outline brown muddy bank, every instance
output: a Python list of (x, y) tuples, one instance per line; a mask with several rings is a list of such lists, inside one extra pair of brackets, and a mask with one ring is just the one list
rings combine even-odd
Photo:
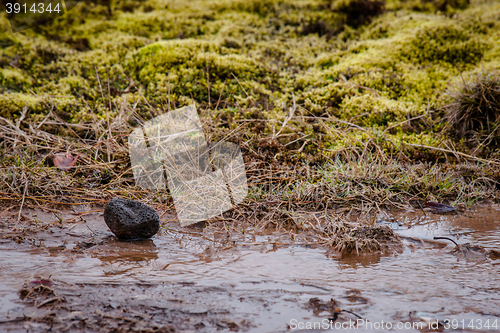
[[(479, 254), (454, 251), (454, 245), (447, 241), (432, 241), (435, 236), (450, 237), (460, 244), (470, 243), (488, 250), (500, 247), (500, 208), (497, 204), (477, 207), (458, 215), (440, 215), (428, 213), (428, 218), (417, 210), (384, 215), (381, 219), (389, 222), (403, 240), (403, 250), (382, 254), (354, 255), (341, 258), (331, 249), (318, 246), (300, 234), (272, 231), (239, 233), (214, 231), (209, 228), (181, 228), (172, 222), (151, 240), (135, 242), (118, 242), (105, 225), (100, 212), (89, 213), (64, 211), (62, 215), (25, 209), (15, 231), (17, 211), (9, 210), (1, 215), (2, 233), (0, 263), (1, 280), (0, 329), (7, 332), (44, 332), (51, 329), (57, 332), (184, 332), (199, 331), (292, 332), (327, 323), (337, 309), (342, 309), (336, 323), (347, 323), (358, 319), (354, 314), (373, 323), (389, 322), (394, 325), (421, 322), (431, 319), (464, 321), (468, 324), (473, 320), (475, 328), (456, 329), (440, 327), (445, 332), (457, 331), (474, 332), (495, 331), (494, 323), (500, 324), (499, 258)], [(477, 328), (478, 323), (488, 321), (491, 329)], [(358, 331), (371, 331), (359, 322)], [(23, 223), (23, 219), (34, 220), (38, 222)], [(404, 328), (396, 331), (420, 331)], [(164, 215), (163, 221), (172, 218)]]

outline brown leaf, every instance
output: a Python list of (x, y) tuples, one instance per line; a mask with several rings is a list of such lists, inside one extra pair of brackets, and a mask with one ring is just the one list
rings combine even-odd
[(432, 208), (434, 213), (442, 213), (451, 212), (457, 210), (457, 208), (449, 205), (433, 202), (425, 202), (426, 206)]
[(51, 158), (53, 165), (62, 170), (68, 170), (76, 165), (78, 159), (80, 155), (80, 153), (79, 153), (75, 156), (70, 155), (72, 154), (63, 153), (54, 154)]

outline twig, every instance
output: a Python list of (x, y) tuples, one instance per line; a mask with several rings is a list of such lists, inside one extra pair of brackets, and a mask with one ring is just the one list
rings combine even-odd
[(382, 133), (383, 136), (387, 131), (391, 129), (399, 126), (403, 124), (408, 122), (409, 123), (414, 120), (424, 117), (428, 115), (428, 112), (425, 113), (425, 114), (411, 118), (396, 124), (389, 127), (385, 129)]
[(170, 70), (168, 70), (168, 111), (171, 111), (171, 99), (170, 82)]
[(427, 215), (424, 209), (418, 200), (417, 199), (417, 203), (424, 214), (425, 217), (427, 217)]
[(432, 239), (436, 240), (440, 240), (440, 239), (444, 240), (448, 240), (452, 242), (456, 245), (456, 247), (460, 249), (460, 248), (459, 244), (452, 239), (447, 237), (438, 237), (436, 236)]
[(28, 320), (31, 318), (25, 315), (21, 316), (23, 317), (12, 318), (14, 319), (2, 320), (0, 320), (0, 323), (5, 323), (16, 322)]
[(360, 319), (362, 319), (362, 317), (355, 313), (349, 310), (343, 309), (340, 310), (343, 312), (347, 312), (354, 315), (355, 316)]
[(414, 147), (418, 148), (422, 148), (431, 149), (444, 152), (453, 154), (457, 154), (464, 157), (475, 160), (485, 163), (489, 164), (493, 164), (500, 165), (500, 162), (492, 161), (487, 160), (470, 155), (463, 153), (446, 149), (442, 148), (435, 147), (423, 145), (419, 145), (407, 143), (403, 143), (403, 144)]
[[(244, 88), (241, 83), (235, 75), (234, 73), (231, 73), (234, 78), (235, 78), (239, 85), (240, 86), (247, 97), (248, 98), (249, 96), (245, 89)], [(254, 102), (252, 98), (250, 98), (250, 100), (253, 106), (256, 107)]]
[(289, 108), (289, 114), (285, 119), (280, 130), (279, 130), (277, 134), (273, 135), (273, 139), (274, 138), (278, 137), (289, 121), (290, 120), (292, 119), (295, 112), (297, 108), (296, 101), (295, 103), (295, 98), (293, 92), (292, 93), (292, 99), (293, 103), (291, 108)]
[(367, 87), (354, 84), (349, 83), (346, 77), (342, 74), (340, 74), (340, 78), (344, 81), (344, 83), (352, 88), (358, 88), (370, 91), (377, 97), (380, 98), (380, 96), (376, 90), (372, 88)]
[(217, 110), (222, 97), (223, 91), (224, 93), (225, 85), (227, 80), (226, 78), (224, 82), (220, 93), (219, 96), (215, 109), (216, 112)]
[[(67, 122), (63, 121), (55, 112), (52, 112), (54, 108), (54, 107), (53, 103), (52, 106), (50, 108), (49, 115), (51, 115), (53, 116), (62, 123), (77, 137), (81, 140), (83, 141), (81, 137), (69, 126)], [(34, 96), (39, 97), (35, 92), (30, 89), (29, 91), (34, 95)], [(49, 104), (47, 103), (42, 99), (42, 101), (49, 109)]]
[(345, 121), (331, 117), (325, 118), (316, 117), (308, 116), (297, 116), (301, 118), (318, 119), (324, 119), (330, 121), (332, 121), (348, 125), (354, 127), (363, 131), (367, 133), (369, 133), (366, 129), (355, 124)]
[(210, 87), (210, 80), (209, 76), (210, 74), (209, 70), (208, 61), (206, 61), (207, 75), (207, 81), (208, 97), (208, 106), (209, 108), (211, 104)]
[(97, 235), (88, 225), (85, 220), (83, 220), (84, 219), (80, 216), (79, 218), (81, 219), (85, 222), (86, 227), (90, 230), (93, 235)]
[[(110, 113), (112, 110), (111, 100), (110, 89), (109, 73), (109, 69), (110, 68), (106, 67), (107, 73), (107, 78), (108, 94), (109, 110)], [(108, 130), (109, 128), (109, 118), (108, 120)]]
[(0, 217), (4, 215), (3, 214), (7, 212), (11, 209), (15, 207), (16, 206), (11, 206), (7, 208), (0, 212)]
[(26, 180), (25, 187), (24, 191), (20, 208), (18, 215), (18, 218), (16, 223), (17, 225), (20, 221), (21, 216), (26, 194), (28, 185), (28, 180), (27, 182)]
[(58, 297), (54, 297), (49, 299), (48, 299), (42, 302), (38, 305), (37, 304), (37, 308), (39, 308), (47, 304), (52, 303), (56, 301), (58, 301), (61, 299)]
[[(96, 74), (97, 79), (99, 84), (101, 94), (104, 106), (105, 105), (106, 105), (105, 97), (104, 96), (101, 81), (96, 66), (94, 66)], [(110, 157), (109, 146), (107, 143), (106, 145), (108, 160), (108, 164), (110, 161)], [(106, 118), (108, 129), (110, 128), (108, 112), (106, 110)], [(102, 135), (101, 136), (102, 138)]]

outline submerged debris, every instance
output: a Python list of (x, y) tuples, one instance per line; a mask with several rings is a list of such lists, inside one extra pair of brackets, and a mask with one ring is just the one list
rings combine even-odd
[(430, 328), (432, 324), (436, 329), (437, 327), (445, 325), (449, 320), (447, 322), (447, 319), (437, 314), (433, 313), (414, 311), (410, 311), (409, 313), (409, 317), (411, 321), (413, 321), (417, 320), (426, 323)]
[(446, 204), (443, 204), (435, 202), (425, 202), (426, 206), (432, 209), (431, 213), (447, 213), (452, 212), (457, 210), (457, 208)]
[(34, 300), (40, 297), (44, 297), (57, 296), (52, 288), (53, 283), (51, 282), (50, 278), (45, 279), (38, 276), (35, 276), (30, 282), (26, 281), (23, 285), (19, 292), (21, 300), (26, 300), (24, 299)]
[(492, 249), (488, 251), (488, 256), (492, 259), (500, 259), (500, 250), (498, 250)]
[(483, 246), (474, 245), (469, 243), (459, 244), (454, 240), (448, 237), (434, 237), (435, 240), (447, 240), (453, 242), (455, 246), (454, 252), (460, 252), (464, 257), (477, 256), (486, 256), (492, 259), (496, 259), (500, 258), (500, 250), (493, 249), (487, 250)]
[(316, 297), (309, 299), (308, 303), (307, 303), (305, 308), (312, 309), (315, 316), (319, 316), (323, 312), (327, 312), (331, 313), (332, 317), (327, 319), (333, 323), (338, 319), (340, 314), (344, 312), (349, 313), (362, 320), (362, 317), (355, 313), (349, 310), (339, 308), (340, 303), (332, 298), (328, 301), (323, 301)]
[(389, 221), (382, 219), (380, 220), (376, 221), (376, 224), (379, 225), (386, 225), (390, 227), (390, 228), (394, 230), (398, 230), (402, 228), (403, 226), (404, 225), (400, 222), (391, 220)]
[(371, 253), (381, 251), (387, 251), (390, 247), (401, 243), (399, 236), (387, 225), (362, 225), (357, 223), (353, 223), (345, 221), (331, 221), (325, 228), (324, 232), (330, 240), (330, 245), (337, 251), (344, 255), (348, 255), (354, 253), (358, 255), (361, 253)]
[(50, 277), (46, 279), (36, 276), (30, 281), (26, 281), (23, 285), (19, 292), (20, 299), (32, 303), (38, 308), (42, 307), (49, 304), (59, 303), (65, 300), (57, 295), (53, 288), (53, 283), (50, 279)]
[(332, 313), (341, 311), (339, 307), (340, 305), (336, 300), (332, 298), (328, 301), (323, 301), (319, 298), (317, 297), (313, 297), (315, 298), (310, 298), (307, 304), (306, 303), (306, 308), (314, 310), (313, 311), (313, 315), (317, 316), (323, 312), (328, 312)]

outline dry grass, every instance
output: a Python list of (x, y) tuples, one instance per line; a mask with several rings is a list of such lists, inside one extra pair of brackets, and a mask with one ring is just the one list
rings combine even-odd
[(361, 225), (357, 223), (352, 223), (340, 220), (333, 220), (326, 225), (324, 230), (328, 245), (332, 246), (336, 251), (342, 254), (354, 254), (379, 252), (387, 251), (401, 245), (399, 237), (389, 226), (383, 225)]
[[(59, 204), (76, 203), (81, 201), (102, 202), (115, 195), (123, 195), (135, 197), (148, 193), (135, 188), (127, 188), (126, 193), (121, 191), (133, 183), (126, 141), (132, 127), (128, 121), (136, 117), (132, 108), (124, 107), (118, 110), (118, 115), (110, 121), (96, 118), (94, 122), (76, 125), (64, 122), (51, 110), (41, 122), (23, 121), (23, 116), (14, 124), (7, 118), (0, 117), (0, 144), (2, 148), (1, 162), (2, 167), (0, 188), (3, 200), (19, 200), (22, 196), (39, 205), (45, 203)], [(65, 172), (49, 165), (49, 158), (59, 152), (64, 152), (74, 155), (80, 154), (78, 165)]]
[[(275, 128), (273, 135), (254, 131), (262, 119), (251, 118), (237, 126), (229, 127), (220, 126), (220, 122), (203, 116), (208, 111), (201, 111), (207, 141), (232, 141), (242, 147), (250, 192), (244, 202), (220, 216), (207, 221), (208, 230), (238, 232), (252, 230), (257, 233), (271, 226), (289, 235), (293, 240), (327, 245), (344, 254), (384, 251), (391, 245), (398, 245), (397, 237), (388, 229), (371, 225), (371, 218), (386, 209), (408, 208), (410, 200), (453, 201), (457, 204), (469, 205), (480, 200), (499, 199), (500, 174), (494, 164), (483, 162), (471, 155), (465, 163), (451, 164), (434, 164), (411, 161), (411, 157), (418, 148), (410, 147), (391, 154), (383, 145), (387, 142), (371, 129), (332, 121), (329, 125), (339, 134), (351, 135), (353, 131), (363, 132), (368, 137), (359, 143), (365, 148), (341, 149), (326, 156), (314, 147), (320, 144), (321, 137), (304, 138), (295, 143), (289, 131), (303, 122), (305, 118), (291, 113), (284, 121), (271, 123)], [(136, 112), (136, 106), (124, 103), (113, 110), (115, 116), (80, 124), (69, 124), (50, 111), (41, 121), (28, 118), (28, 110), (15, 122), (0, 117), (1, 170), (0, 175), (0, 200), (23, 207), (51, 207), (93, 204), (101, 206), (114, 196), (135, 199), (151, 205), (163, 213), (173, 209), (173, 202), (167, 190), (147, 191), (135, 186), (129, 158), (127, 137), (136, 126), (145, 121)], [(65, 171), (48, 164), (49, 157), (62, 152), (80, 156), (77, 165)], [(150, 106), (152, 116), (164, 112)], [(303, 149), (307, 143), (312, 143), (312, 148)], [(448, 150), (449, 156), (460, 152)], [(365, 222), (353, 224), (353, 219)], [(419, 150), (424, 155), (427, 147)], [(296, 145), (301, 147), (287, 149)]]
[(463, 85), (451, 93), (453, 101), (445, 107), (446, 117), (449, 125), (448, 129), (454, 130), (454, 136), (458, 139), (466, 139), (470, 144), (475, 146), (474, 151), (479, 151), (482, 147), (497, 150), (500, 146), (500, 83), (498, 71), (485, 74), (479, 74), (470, 82), (463, 81)]

